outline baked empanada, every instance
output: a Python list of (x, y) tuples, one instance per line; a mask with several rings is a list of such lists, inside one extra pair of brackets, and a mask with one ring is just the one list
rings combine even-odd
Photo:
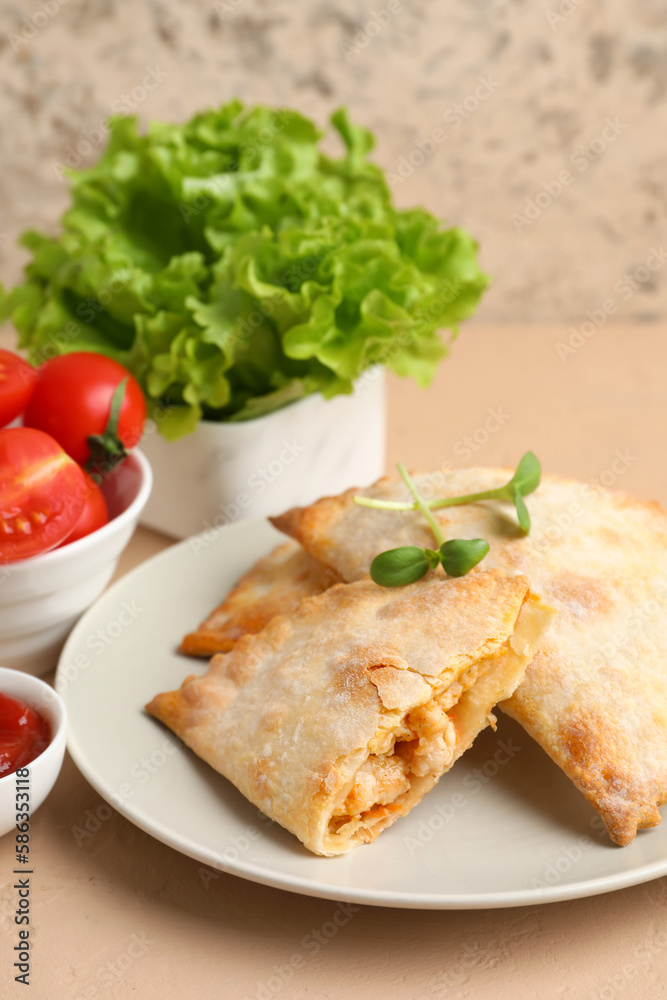
[(291, 540), (282, 544), (267, 556), (256, 563), (239, 581), (224, 600), (194, 632), (184, 636), (179, 652), (197, 656), (209, 656), (231, 650), (242, 635), (259, 632), (274, 616), (289, 612), (304, 598), (321, 592), (340, 580), (336, 573), (309, 555), (301, 546)]
[[(520, 722), (599, 810), (615, 843), (626, 845), (634, 838), (637, 828), (659, 824), (658, 806), (667, 801), (667, 515), (658, 505), (576, 481), (547, 477), (528, 499), (533, 528), (526, 538), (517, 526), (512, 505), (489, 501), (434, 512), (447, 537), (487, 538), (492, 549), (477, 571), (496, 568), (525, 575), (536, 592), (558, 611), (555, 622), (514, 696), (500, 707)], [(352, 503), (356, 493), (388, 500), (410, 500), (403, 482), (384, 479), (368, 489), (350, 491), (273, 519), (274, 524), (300, 541), (309, 552), (351, 582), (365, 575), (375, 554), (403, 544), (433, 545), (432, 534), (420, 513), (373, 510)], [(477, 468), (414, 477), (425, 498), (464, 495), (500, 486), (510, 478), (511, 470)]]
[(334, 586), (320, 595), (303, 600), (290, 616), (275, 617), (261, 633), (242, 637), (230, 653), (214, 657), (205, 676), (187, 678), (178, 691), (157, 695), (146, 708), (270, 817), (295, 834), (312, 852), (330, 857), (372, 840), (398, 817), (406, 814), (470, 745), (479, 731), (493, 720), (492, 707), (515, 690), (553, 614), (531, 593), (526, 579), (492, 571), (456, 580), (432, 577), (402, 589), (384, 589), (367, 580)]

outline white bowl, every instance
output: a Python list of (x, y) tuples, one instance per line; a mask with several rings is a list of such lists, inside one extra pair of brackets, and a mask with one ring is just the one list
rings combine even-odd
[(354, 393), (327, 400), (318, 392), (261, 418), (237, 423), (201, 421), (193, 434), (171, 443), (160, 437), (155, 424), (148, 423), (141, 446), (151, 462), (156, 486), (141, 518), (144, 524), (178, 538), (218, 529), (245, 517), (278, 514), (292, 506), (307, 504), (324, 495), (336, 494), (354, 486), (369, 485), (385, 472), (385, 370), (377, 366), (365, 372), (355, 385)]
[(119, 558), (134, 531), (151, 490), (152, 474), (148, 460), (136, 449), (102, 485), (110, 516), (109, 523), (91, 534), (72, 543), (43, 554), (0, 567), (0, 664), (41, 676), (56, 667), (62, 645), (76, 620), (100, 595), (111, 578)]
[[(66, 743), (66, 712), (64, 704), (54, 689), (39, 679), (23, 672), (0, 667), (0, 693), (24, 702), (48, 719), (51, 729), (51, 741), (44, 751), (27, 766), (29, 770), (29, 810), (31, 818), (51, 790), (61, 769)], [(0, 778), (0, 837), (16, 829), (16, 774), (12, 773)], [(19, 788), (25, 787), (22, 781)]]

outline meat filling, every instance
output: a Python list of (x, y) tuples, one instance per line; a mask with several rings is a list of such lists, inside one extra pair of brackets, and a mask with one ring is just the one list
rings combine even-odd
[(395, 756), (378, 755), (370, 755), (356, 773), (354, 784), (342, 805), (333, 813), (334, 817), (344, 817), (348, 819), (366, 812), (376, 805), (384, 805), (392, 801), (410, 788), (409, 768), (405, 761)]
[(345, 800), (333, 813), (332, 825), (340, 831), (341, 825), (354, 820), (364, 822), (386, 816), (386, 810), (376, 808), (392, 804), (411, 788), (411, 776), (440, 775), (453, 760), (456, 741), (456, 729), (448, 716), (435, 701), (411, 710), (399, 730), (395, 733), (391, 750), (381, 755), (371, 754), (357, 772), (354, 783)]

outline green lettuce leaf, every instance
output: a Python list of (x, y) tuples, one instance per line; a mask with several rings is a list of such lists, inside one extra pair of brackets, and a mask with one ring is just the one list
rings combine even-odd
[(10, 317), (35, 364), (61, 353), (88, 349), (106, 354), (128, 366), (160, 416), (159, 429), (170, 440), (191, 432), (201, 418), (236, 421), (257, 418), (317, 391), (328, 397), (352, 391), (353, 383), (369, 366), (382, 365), (427, 386), (447, 348), (438, 331), (446, 327), (456, 336), (458, 325), (472, 314), (488, 282), (477, 262), (477, 242), (462, 229), (445, 227), (425, 209), (397, 210), (382, 170), (368, 159), (375, 142), (370, 131), (352, 124), (343, 108), (330, 118), (342, 142), (343, 155), (331, 158), (319, 148), (322, 135), (313, 122), (295, 111), (258, 106), (246, 109), (238, 99), (179, 124), (155, 122), (141, 135), (134, 117), (111, 118), (109, 143), (97, 164), (85, 170), (70, 170), (71, 205), (62, 218), (62, 233), (55, 238), (29, 230), (21, 239), (32, 254), (23, 283), (7, 292), (0, 288), (0, 320)]

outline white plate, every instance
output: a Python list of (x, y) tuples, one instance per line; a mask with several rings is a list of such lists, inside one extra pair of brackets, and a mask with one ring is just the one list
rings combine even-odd
[(373, 845), (360, 847), (343, 857), (327, 860), (310, 855), (292, 835), (268, 821), (230, 785), (142, 710), (153, 694), (178, 687), (186, 674), (205, 670), (205, 663), (182, 657), (174, 651), (182, 636), (206, 616), (242, 573), (281, 538), (265, 521), (246, 520), (222, 529), (207, 542), (203, 536), (181, 542), (138, 567), (115, 584), (79, 621), (63, 650), (56, 683), (66, 702), (69, 718), (69, 750), (80, 770), (100, 794), (132, 822), (163, 842), (207, 865), (265, 884), (315, 896), (388, 906), (423, 908), (467, 908), (515, 906), (587, 896), (646, 881), (667, 873), (667, 826), (640, 833), (634, 843), (623, 850), (611, 844), (596, 813), (563, 774), (514, 722), (501, 716), (497, 734), (488, 729), (438, 786), (407, 816), (385, 831)]

